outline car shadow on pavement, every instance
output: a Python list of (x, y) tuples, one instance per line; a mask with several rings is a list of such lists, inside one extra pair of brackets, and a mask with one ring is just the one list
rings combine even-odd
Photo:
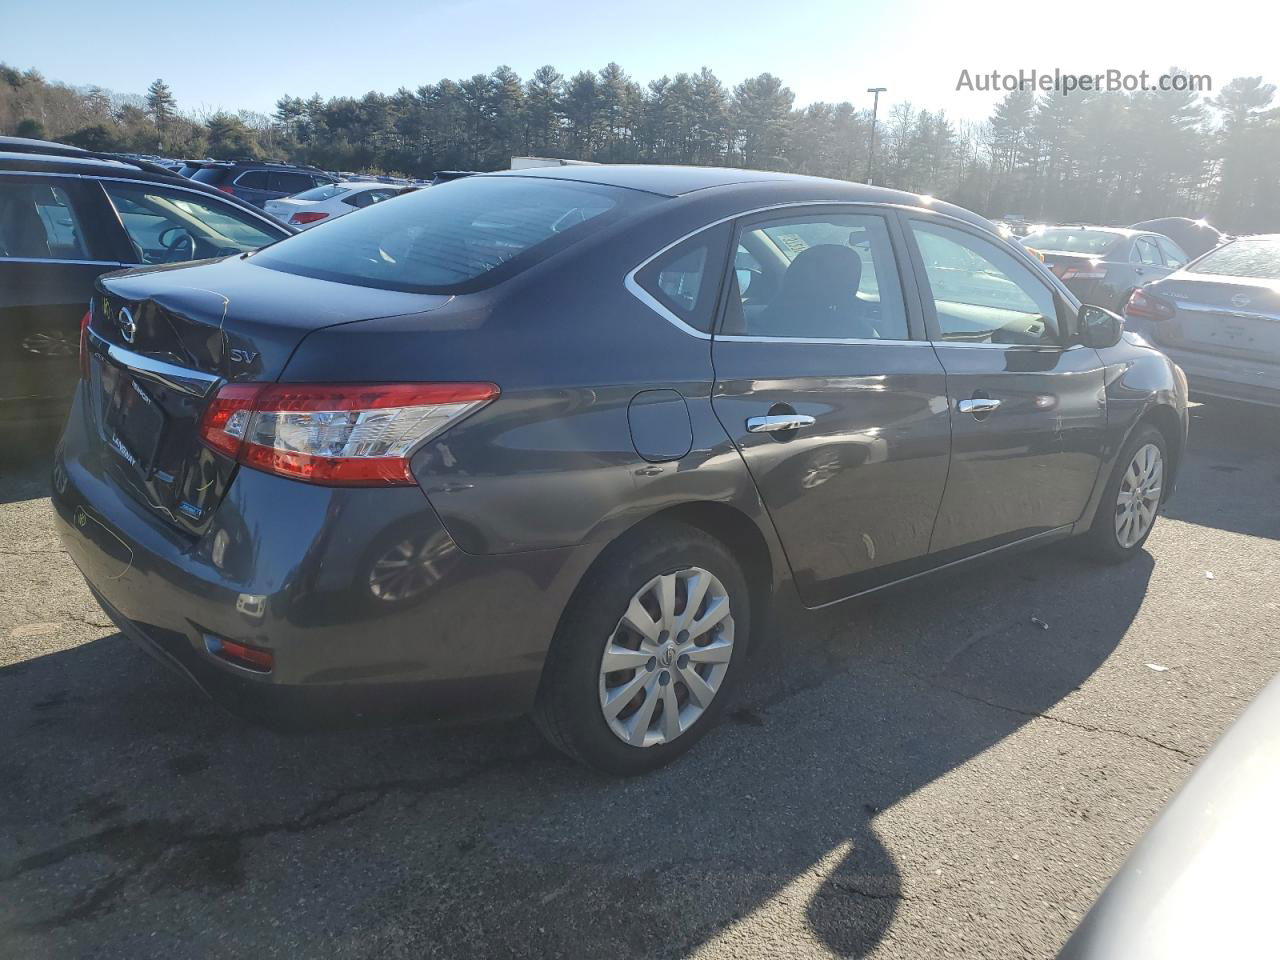
[(523, 720), (450, 727), (418, 725), (287, 736), (251, 726), (222, 712), (114, 634), (0, 669), (0, 944), (20, 956), (352, 956), (680, 956), (705, 948), (753, 956), (751, 943), (735, 942), (744, 919), (804, 902), (810, 937), (843, 956), (863, 956), (881, 941), (911, 883), (876, 833), (876, 817), (1049, 711), (1094, 673), (1124, 635), (1145, 595), (1153, 561), (1145, 554), (1124, 568), (1087, 567), (1063, 547), (993, 561), (790, 622), (753, 657), (750, 681), (727, 721), (681, 761), (650, 776), (624, 781), (601, 778), (562, 760)]
[(1208, 400), (1192, 409), (1188, 444), (1193, 458), (1207, 462), (1207, 468), (1181, 472), (1177, 492), (1163, 512), (1174, 519), (1252, 536), (1280, 539), (1280, 510), (1257, 510), (1258, 491), (1270, 491), (1272, 501), (1280, 498), (1280, 409), (1220, 400)]

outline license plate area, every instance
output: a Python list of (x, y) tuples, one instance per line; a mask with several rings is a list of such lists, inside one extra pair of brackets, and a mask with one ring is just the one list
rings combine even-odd
[(138, 471), (143, 478), (149, 478), (154, 469), (164, 432), (166, 418), (157, 401), (126, 371), (107, 362), (99, 365), (101, 380), (101, 422), (104, 439), (114, 452)]

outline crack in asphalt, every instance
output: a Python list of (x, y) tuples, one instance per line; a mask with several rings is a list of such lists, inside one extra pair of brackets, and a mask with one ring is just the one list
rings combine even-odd
[[(18, 926), (21, 931), (38, 932), (110, 913), (129, 882), (163, 861), (176, 849), (187, 848), (214, 853), (218, 860), (226, 861), (228, 851), (237, 860), (240, 843), (276, 834), (296, 834), (324, 828), (363, 814), (396, 793), (413, 793), (419, 798), (457, 788), (498, 768), (508, 768), (536, 759), (536, 753), (511, 757), (500, 757), (453, 776), (434, 779), (397, 778), (349, 787), (311, 805), (297, 817), (227, 830), (190, 830), (190, 820), (142, 820), (101, 830), (25, 857), (0, 878), (0, 883), (10, 882), (30, 872), (55, 866), (80, 855), (99, 854), (127, 864), (75, 898), (71, 906), (58, 914)], [(226, 862), (217, 865), (226, 874)]]
[(1137, 732), (1071, 720), (1050, 713), (1018, 708), (943, 684), (933, 682), (922, 676), (899, 670), (888, 664), (880, 664), (899, 676), (919, 682), (927, 688), (944, 692), (973, 702), (1032, 719), (1043, 719), (1095, 734), (1110, 734), (1142, 742), (1174, 754), (1189, 764), (1193, 764), (1199, 760), (1199, 755)]

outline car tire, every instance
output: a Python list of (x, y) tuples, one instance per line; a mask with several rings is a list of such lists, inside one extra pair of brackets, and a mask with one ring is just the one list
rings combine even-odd
[[(743, 570), (725, 546), (701, 530), (681, 524), (661, 524), (612, 544), (585, 576), (563, 616), (546, 660), (533, 716), (552, 745), (583, 764), (609, 774), (629, 776), (657, 769), (687, 751), (712, 727), (727, 705), (744, 670), (750, 633), (751, 603)], [(606, 672), (605, 654), (622, 669)], [(689, 611), (690, 598), (701, 596), (698, 607)], [(643, 631), (630, 625), (647, 617)]]
[(1109, 564), (1125, 562), (1140, 553), (1155, 524), (1158, 514), (1169, 464), (1166, 441), (1163, 434), (1153, 426), (1144, 424), (1137, 427), (1123, 448), (1104, 490), (1092, 525), (1084, 539), (1085, 552), (1096, 561)]

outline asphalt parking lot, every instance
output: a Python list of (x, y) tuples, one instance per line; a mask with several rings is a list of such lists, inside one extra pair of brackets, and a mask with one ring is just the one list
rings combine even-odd
[(1180, 491), (1137, 562), (1118, 570), (1087, 566), (1061, 545), (899, 589), (783, 627), (759, 658), (742, 705), (690, 755), (660, 773), (625, 782), (602, 779), (561, 760), (524, 720), (468, 726), (409, 726), (299, 735), (269, 733), (229, 717), (130, 645), (97, 609), (52, 532), (43, 463), (0, 476), (0, 957), (244, 957), (689, 956), (1047, 957), (1054, 953), (1160, 808), (1217, 737), (1280, 666), (1280, 414), (1225, 405), (1197, 408)]

